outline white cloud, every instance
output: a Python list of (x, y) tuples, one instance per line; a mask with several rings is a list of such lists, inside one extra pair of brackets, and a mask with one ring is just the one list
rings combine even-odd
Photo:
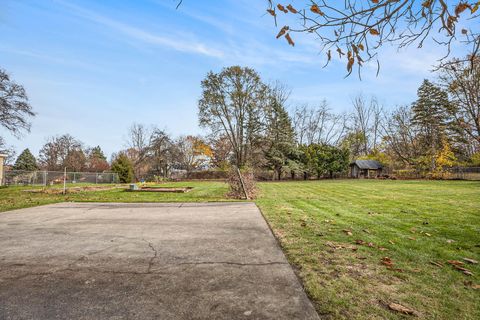
[(107, 27), (128, 37), (131, 39), (145, 43), (169, 48), (177, 51), (189, 53), (199, 54), (207, 56), (219, 58), (225, 54), (221, 51), (201, 42), (184, 39), (178, 36), (174, 38), (159, 35), (138, 27), (133, 26), (99, 14), (81, 7), (61, 0), (55, 1), (68, 8), (75, 14), (83, 18)]

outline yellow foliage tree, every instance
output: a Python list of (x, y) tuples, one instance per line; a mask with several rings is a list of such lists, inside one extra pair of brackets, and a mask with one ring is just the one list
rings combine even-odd
[(451, 148), (449, 143), (446, 139), (442, 139), (442, 149), (439, 150), (435, 156), (435, 168), (432, 174), (432, 178), (442, 179), (448, 177), (449, 173), (446, 169), (451, 167), (455, 165), (457, 160), (454, 153)]

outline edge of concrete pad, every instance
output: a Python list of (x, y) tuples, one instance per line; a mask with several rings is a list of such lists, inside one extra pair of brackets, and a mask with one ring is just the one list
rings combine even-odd
[(35, 208), (46, 207), (56, 207), (60, 206), (69, 207), (76, 207), (80, 208), (83, 204), (85, 207), (95, 205), (106, 207), (123, 206), (127, 206), (158, 207), (190, 207), (213, 206), (224, 205), (226, 206), (231, 205), (254, 204), (254, 202), (248, 201), (239, 201), (234, 200), (230, 201), (220, 201), (198, 202), (106, 202), (84, 201), (64, 201), (45, 204), (31, 206), (29, 207), (20, 208), (3, 211), (0, 211), (0, 215), (8, 213), (14, 213), (18, 211), (27, 210)]
[(308, 292), (305, 288), (304, 284), (299, 274), (299, 270), (296, 266), (291, 264), (286, 255), (280, 241), (275, 234), (271, 226), (260, 207), (255, 203), (254, 203), (260, 213), (268, 228), (274, 239), (275, 239), (276, 245), (282, 253), (289, 266), (292, 268), (294, 274), (297, 279), (298, 282), (301, 286), (303, 291), (308, 299), (318, 318), (319, 319), (321, 319), (319, 314), (318, 312), (317, 305), (314, 303), (312, 298)]

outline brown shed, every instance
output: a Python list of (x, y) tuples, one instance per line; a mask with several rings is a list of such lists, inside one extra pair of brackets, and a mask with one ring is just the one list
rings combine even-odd
[(378, 177), (382, 174), (383, 166), (381, 163), (375, 160), (356, 160), (350, 164), (350, 178), (373, 178)]

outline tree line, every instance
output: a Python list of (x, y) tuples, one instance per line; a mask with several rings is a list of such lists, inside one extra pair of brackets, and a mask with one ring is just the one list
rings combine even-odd
[(417, 99), (409, 105), (397, 106), (389, 111), (380, 104), (377, 98), (358, 95), (352, 99), (351, 109), (343, 113), (334, 113), (325, 101), (317, 106), (296, 106), (288, 113), (288, 102), (289, 90), (279, 83), (265, 84), (255, 70), (236, 66), (227, 68), (218, 73), (210, 72), (202, 83), (203, 92), (199, 102), (199, 121), (201, 126), (209, 129), (212, 141), (227, 140), (231, 151), (230, 163), (240, 168), (247, 166), (274, 171), (273, 178), (281, 178), (282, 174), (307, 176), (312, 175), (333, 177), (336, 173), (345, 172), (349, 162), (355, 159), (374, 159), (393, 169), (406, 169), (431, 177), (442, 176), (446, 168), (456, 165), (480, 165), (480, 58), (451, 60), (439, 66), (435, 74), (437, 81), (424, 80), (417, 92)]
[[(334, 112), (325, 100), (316, 106), (302, 105), (292, 106), (289, 102), (290, 89), (278, 82), (266, 83), (253, 68), (235, 66), (224, 68), (219, 73), (209, 72), (201, 83), (202, 93), (198, 101), (199, 124), (209, 132), (204, 137), (191, 135), (176, 137), (157, 127), (134, 123), (128, 130), (124, 148), (115, 153), (109, 162), (100, 147), (86, 147), (82, 142), (68, 134), (48, 138), (36, 159), (27, 148), (14, 163), (13, 168), (20, 170), (60, 170), (101, 172), (111, 170), (121, 173), (124, 181), (156, 180), (170, 177), (172, 170), (181, 170), (187, 173), (206, 169), (227, 170), (231, 167), (248, 168), (272, 179), (320, 177), (333, 177), (347, 170), (349, 162), (356, 159), (374, 159), (393, 169), (403, 169), (434, 177), (441, 176), (446, 168), (457, 165), (480, 166), (480, 58), (470, 59), (454, 59), (438, 67), (435, 73), (435, 81), (424, 80), (418, 89), (417, 99), (410, 104), (387, 109), (376, 98), (358, 95), (353, 98), (350, 110), (342, 113)], [(29, 118), (34, 115), (24, 89), (15, 83), (2, 71), (1, 76), (0, 119), (3, 126), (16, 134), (29, 130)]]

